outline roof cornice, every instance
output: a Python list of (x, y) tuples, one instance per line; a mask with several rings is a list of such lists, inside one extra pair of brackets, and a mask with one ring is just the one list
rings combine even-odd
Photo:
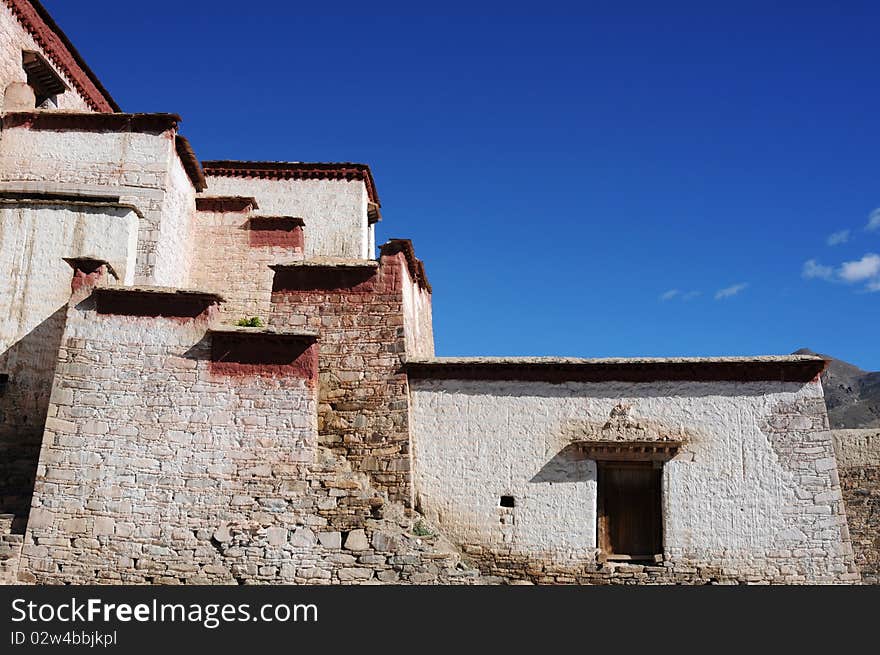
[(158, 134), (171, 130), (177, 130), (181, 119), (179, 115), (167, 113), (98, 113), (35, 110), (22, 112), (12, 112), (4, 114), (2, 120), (3, 128), (23, 127), (36, 130), (103, 132), (141, 132)]
[(359, 180), (365, 182), (370, 202), (380, 205), (373, 177), (369, 166), (365, 164), (346, 162), (339, 163), (317, 162), (277, 162), (255, 161), (212, 160), (214, 161), (203, 161), (202, 165), (207, 176), (226, 177), (244, 177), (279, 180), (290, 179)]
[(819, 357), (795, 356), (764, 356), (760, 357), (696, 358), (587, 359), (567, 358), (449, 358), (409, 359), (404, 366), (410, 378), (473, 380), (564, 382), (647, 382), (670, 381), (715, 382), (755, 382), (766, 381), (807, 383), (817, 379), (829, 362)]
[(7, 5), (27, 32), (32, 36), (43, 52), (65, 75), (93, 110), (104, 113), (121, 112), (121, 109), (107, 90), (45, 8), (38, 0), (5, 0)]

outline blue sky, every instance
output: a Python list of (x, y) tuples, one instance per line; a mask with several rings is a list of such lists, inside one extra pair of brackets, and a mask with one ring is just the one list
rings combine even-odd
[(871, 215), (880, 205), (880, 67), (880, 7), (875, 3), (757, 3), (587, 2), (572, 8), (556, 3), (489, 3), (395, 4), (152, 0), (148, 3), (43, 1), (126, 111), (176, 111), (200, 158), (366, 162), (372, 166), (384, 210), (377, 238), (412, 237), (433, 285), (437, 352), (441, 355), (663, 356), (777, 354), (808, 346), (876, 371), (880, 368), (880, 287), (880, 214)]

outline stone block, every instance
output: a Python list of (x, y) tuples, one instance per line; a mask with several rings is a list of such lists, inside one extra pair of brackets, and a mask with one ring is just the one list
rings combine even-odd
[(314, 532), (309, 527), (301, 527), (296, 529), (290, 538), (290, 544), (295, 547), (302, 548), (311, 548), (316, 544), (317, 538)]
[(343, 568), (338, 571), (338, 577), (340, 581), (359, 581), (368, 580), (373, 577), (373, 570), (368, 568)]
[(377, 572), (376, 576), (378, 580), (384, 583), (393, 583), (399, 581), (399, 576), (398, 572), (391, 569), (390, 569)]
[(330, 549), (340, 549), (342, 545), (340, 532), (319, 532), (317, 536), (318, 540), (323, 547)]
[(115, 519), (104, 517), (96, 517), (94, 521), (93, 529), (92, 533), (96, 536), (105, 535), (110, 535), (114, 534), (115, 528)]
[(400, 545), (398, 537), (381, 531), (377, 531), (373, 533), (371, 542), (374, 549), (379, 552), (384, 552), (388, 553), (392, 552), (396, 552)]
[(213, 535), (213, 539), (218, 542), (222, 543), (226, 543), (232, 541), (232, 535), (228, 525), (224, 525), (219, 527), (214, 531)]
[(370, 548), (364, 529), (358, 529), (356, 530), (352, 530), (347, 536), (344, 545), (345, 549), (353, 551), (364, 551)]
[(287, 543), (288, 535), (288, 530), (284, 528), (275, 527), (271, 527), (266, 530), (266, 535), (268, 543), (273, 546), (279, 546)]

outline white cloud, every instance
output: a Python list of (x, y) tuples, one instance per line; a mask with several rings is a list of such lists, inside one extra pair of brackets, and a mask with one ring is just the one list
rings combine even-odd
[(858, 260), (844, 262), (837, 267), (823, 265), (812, 259), (805, 262), (802, 271), (802, 276), (807, 279), (821, 279), (831, 282), (841, 282), (849, 284), (865, 284), (865, 291), (872, 292), (880, 292), (880, 255), (873, 253), (868, 253)]
[(673, 300), (679, 300), (683, 302), (687, 302), (695, 299), (702, 295), (702, 291), (683, 291), (679, 289), (670, 289), (659, 296), (659, 300), (662, 302), (667, 302)]
[(850, 283), (866, 281), (875, 278), (880, 278), (880, 255), (869, 253), (864, 256), (859, 260), (843, 263), (838, 272), (839, 277), (843, 280)]
[(832, 234), (827, 237), (827, 246), (834, 246), (846, 243), (849, 239), (850, 234), (850, 230), (847, 229), (836, 232)]
[(718, 300), (724, 299), (735, 296), (744, 290), (748, 287), (748, 283), (739, 283), (722, 289), (718, 291), (715, 295), (715, 299)]
[(812, 279), (816, 278), (820, 279), (831, 280), (834, 276), (834, 269), (830, 266), (821, 265), (816, 260), (812, 259), (804, 263), (802, 272), (802, 276), (807, 279)]
[(869, 221), (866, 227), (866, 230), (871, 231), (880, 231), (880, 208), (873, 210), (869, 216)]

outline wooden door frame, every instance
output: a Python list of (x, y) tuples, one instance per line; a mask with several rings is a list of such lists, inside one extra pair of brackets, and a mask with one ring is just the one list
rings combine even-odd
[[(662, 561), (665, 550), (665, 519), (663, 509), (664, 499), (663, 468), (664, 462), (655, 460), (615, 460), (596, 460), (597, 499), (596, 542), (600, 552), (600, 561), (652, 561), (657, 562)], [(647, 469), (649, 464), (653, 470), (659, 470), (659, 486), (657, 516), (659, 532), (658, 545), (659, 553), (634, 555), (626, 554), (616, 554), (611, 551), (610, 538), (603, 490), (605, 469), (610, 467), (617, 468)]]

